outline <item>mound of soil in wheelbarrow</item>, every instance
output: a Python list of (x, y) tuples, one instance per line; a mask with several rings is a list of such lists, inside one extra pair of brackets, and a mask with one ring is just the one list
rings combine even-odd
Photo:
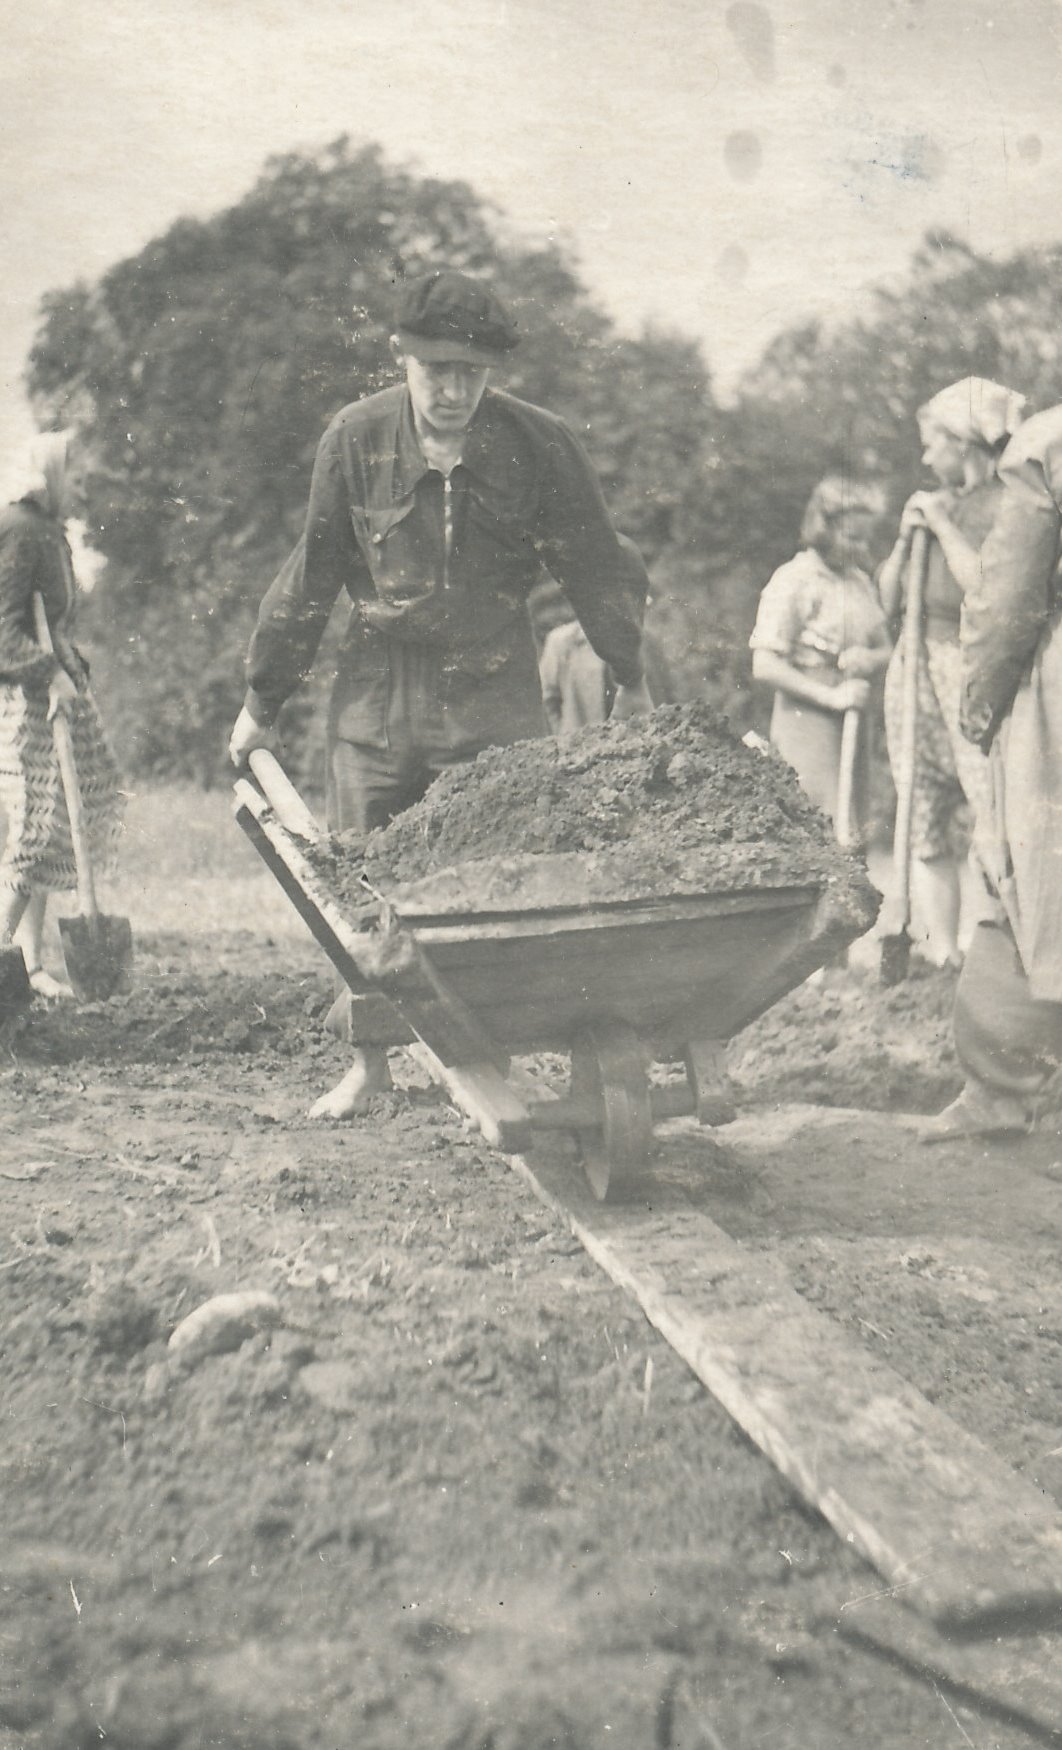
[(628, 721), (595, 726), (563, 738), (527, 741), (487, 752), (439, 777), (421, 801), (364, 842), (349, 834), (334, 835), (327, 852), (329, 880), (341, 901), (359, 908), (367, 899), (358, 874), (364, 869), (372, 885), (393, 895), (424, 881), (460, 865), (462, 898), (484, 904), (514, 904), (525, 890), (528, 904), (548, 904), (550, 883), (588, 902), (651, 895), (788, 887), (829, 887), (870, 926), (875, 901), (858, 860), (838, 848), (828, 822), (804, 795), (790, 767), (777, 756), (745, 745), (719, 714), (700, 702), (666, 707)]

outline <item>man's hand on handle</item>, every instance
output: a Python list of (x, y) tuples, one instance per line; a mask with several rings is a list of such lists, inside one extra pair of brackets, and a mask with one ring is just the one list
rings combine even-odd
[(277, 745), (277, 738), (273, 729), (258, 723), (245, 706), (237, 718), (230, 737), (228, 751), (231, 762), (239, 769), (246, 765), (250, 753), (259, 748), (267, 748), (275, 752)]
[(644, 678), (635, 686), (629, 687), (621, 686), (617, 687), (610, 715), (611, 721), (622, 721), (637, 715), (649, 713), (653, 710), (653, 704)]

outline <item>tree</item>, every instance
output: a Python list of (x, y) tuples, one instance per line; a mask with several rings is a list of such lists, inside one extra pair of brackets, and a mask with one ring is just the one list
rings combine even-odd
[[(701, 489), (702, 454), (715, 414), (706, 369), (693, 343), (653, 332), (626, 339), (588, 298), (567, 255), (555, 245), (512, 240), (500, 216), (463, 183), (424, 178), (386, 163), (378, 149), (338, 141), (320, 153), (272, 159), (246, 198), (207, 222), (181, 220), (134, 257), (116, 265), (98, 281), (47, 296), (29, 366), (29, 383), (42, 420), (74, 421), (87, 436), (95, 466), (93, 539), (107, 561), (85, 616), (100, 687), (128, 769), (212, 781), (222, 772), (224, 739), (242, 693), (242, 660), (258, 600), (300, 532), (316, 443), (337, 408), (394, 380), (388, 338), (397, 281), (442, 263), (490, 276), (521, 324), (522, 344), (507, 382), (514, 392), (568, 415), (595, 457), (619, 525), (656, 557), (673, 547), (684, 501)], [(314, 693), (304, 693), (289, 711), (285, 732), (312, 757)]]
[(732, 459), (721, 496), (725, 525), (719, 532), (726, 546), (742, 555), (760, 588), (775, 566), (792, 553), (804, 503), (817, 480), (836, 469), (876, 480), (886, 488), (893, 512), (922, 479), (916, 411), (939, 389), (970, 374), (991, 377), (1028, 395), (1030, 411), (1062, 400), (1062, 344), (1057, 315), (1062, 294), (1062, 249), (1029, 250), (999, 261), (979, 256), (963, 242), (947, 234), (926, 236), (902, 280), (876, 289), (867, 316), (828, 329), (821, 323), (802, 324), (780, 334), (742, 383), (736, 405), (725, 421), (725, 444)]

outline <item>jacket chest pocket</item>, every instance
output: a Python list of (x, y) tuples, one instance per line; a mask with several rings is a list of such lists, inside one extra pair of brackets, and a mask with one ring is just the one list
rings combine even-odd
[(382, 546), (391, 532), (407, 518), (412, 510), (414, 501), (411, 497), (405, 501), (384, 506), (372, 506), (366, 507), (352, 506), (350, 510), (351, 521), (360, 544), (364, 546), (368, 555), (372, 548)]
[(430, 553), (421, 552), (422, 541), (417, 540), (417, 524), (408, 520), (415, 504), (411, 498), (404, 502), (384, 507), (352, 507), (350, 513), (352, 525), (360, 548), (369, 567), (379, 595), (392, 604), (420, 599), (434, 590), (434, 567)]

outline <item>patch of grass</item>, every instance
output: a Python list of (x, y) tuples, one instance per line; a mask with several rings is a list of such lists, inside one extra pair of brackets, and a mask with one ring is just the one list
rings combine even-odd
[[(205, 792), (189, 785), (125, 788), (126, 811), (115, 880), (100, 883), (99, 904), (105, 914), (130, 918), (135, 940), (141, 942), (162, 931), (198, 936), (237, 932), (264, 938), (310, 940), (307, 928), (234, 820), (233, 798), (230, 790)], [(64, 962), (55, 919), (77, 912), (76, 893), (57, 895), (49, 906), (44, 947), (47, 968), (61, 976)], [(0, 845), (7, 825), (0, 811)]]
[(204, 791), (188, 785), (127, 790), (125, 825), (121, 848), (121, 883), (135, 885), (139, 880), (236, 879), (263, 871), (260, 860), (235, 821), (231, 791)]
[[(308, 930), (237, 824), (230, 791), (205, 792), (191, 786), (126, 789), (126, 812), (115, 880), (101, 884), (99, 896), (101, 911), (130, 918), (135, 940), (141, 943), (162, 931), (197, 936), (237, 932), (264, 938), (308, 940)], [(60, 895), (49, 909), (46, 960), (60, 968), (62, 960), (55, 918), (77, 911), (76, 895)]]

